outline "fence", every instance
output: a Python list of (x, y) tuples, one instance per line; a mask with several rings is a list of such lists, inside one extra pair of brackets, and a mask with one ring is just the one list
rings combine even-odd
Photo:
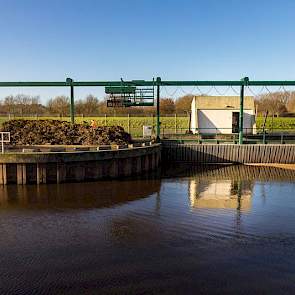
[[(112, 116), (105, 114), (87, 117), (76, 115), (76, 123), (90, 123), (91, 119), (97, 121), (97, 125), (108, 126), (117, 125), (121, 126), (134, 137), (143, 137), (143, 125), (152, 126), (155, 132), (156, 126), (156, 116), (152, 114), (148, 115), (141, 115), (129, 114)], [(247, 128), (244, 128), (245, 134), (244, 136), (246, 141), (256, 140), (258, 137), (262, 143), (264, 139), (265, 142), (271, 141), (272, 137), (276, 137), (276, 140), (282, 142), (292, 140), (293, 132), (295, 135), (295, 118), (292, 117), (272, 118), (266, 122), (265, 128), (263, 128), (263, 117), (258, 117), (256, 121), (257, 125), (256, 131), (257, 135), (255, 139), (250, 135)], [(189, 115), (179, 114), (161, 115), (161, 138), (167, 138), (190, 139), (198, 141), (206, 140), (206, 136), (200, 134), (207, 134), (210, 129), (204, 130), (199, 129), (198, 135), (191, 135), (189, 125)], [(5, 121), (12, 119), (58, 119), (68, 121), (70, 121), (70, 117), (54, 116), (41, 116), (36, 114), (23, 116), (16, 116), (7, 114), (0, 116), (0, 125)], [(214, 133), (215, 135), (214, 139), (224, 140), (225, 135), (220, 132), (220, 129), (225, 130), (229, 128), (215, 128), (215, 130), (210, 130), (210, 133)], [(230, 140), (234, 143), (238, 134), (232, 134)], [(225, 138), (228, 142), (229, 139)]]
[[(88, 117), (76, 115), (75, 120), (78, 123), (84, 123), (82, 122), (90, 123), (91, 119), (97, 121), (97, 125), (106, 126), (111, 126), (116, 125), (121, 126), (129, 133), (134, 137), (143, 137), (143, 125), (151, 126), (156, 130), (156, 116), (152, 114), (143, 116), (144, 115), (134, 115), (128, 114), (124, 115), (112, 116), (105, 114), (97, 116), (88, 116)], [(173, 115), (162, 115), (161, 120), (161, 124), (162, 128), (175, 130), (178, 128), (189, 129), (189, 116), (172, 114)], [(70, 121), (70, 117), (54, 116), (41, 116), (36, 114), (34, 115), (19, 116), (9, 115), (4, 115), (0, 116), (0, 125), (5, 121), (12, 119), (35, 119), (39, 120), (46, 119), (58, 119), (68, 121)]]
[[(239, 141), (239, 133), (233, 133), (231, 128), (194, 128), (189, 131), (186, 129), (177, 129), (176, 132), (172, 129), (161, 128), (161, 138), (164, 140), (173, 140), (184, 143), (185, 142), (192, 142), (200, 144), (212, 143), (217, 144), (226, 143), (237, 144)], [(244, 133), (243, 142), (246, 144), (255, 144), (259, 143), (266, 144), (295, 144), (295, 129), (291, 128), (287, 129), (281, 128), (264, 129), (260, 128), (243, 128)]]

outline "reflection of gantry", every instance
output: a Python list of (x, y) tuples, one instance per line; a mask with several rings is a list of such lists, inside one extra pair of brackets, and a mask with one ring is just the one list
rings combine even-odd
[(122, 79), (122, 86), (109, 86), (105, 87), (105, 93), (108, 95), (107, 104), (108, 107), (120, 107), (141, 106), (154, 106), (154, 86), (150, 87), (144, 87), (138, 88), (135, 86), (125, 85)]

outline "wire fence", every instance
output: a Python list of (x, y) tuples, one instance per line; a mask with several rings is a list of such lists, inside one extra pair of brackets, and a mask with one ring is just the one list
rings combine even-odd
[[(217, 138), (228, 137), (230, 133), (233, 139), (236, 135), (231, 128), (224, 128), (220, 127), (216, 128), (199, 128), (199, 130), (192, 130), (190, 127), (190, 121), (189, 114), (171, 114), (167, 115), (161, 115), (161, 137), (164, 138), (183, 137), (201, 139), (209, 136), (214, 136)], [(134, 137), (143, 137), (143, 126), (151, 126), (153, 131), (153, 137), (156, 129), (156, 116), (153, 114), (143, 116), (139, 115), (128, 114), (117, 116), (111, 116), (106, 114), (102, 114), (97, 116), (82, 116), (76, 115), (75, 120), (77, 123), (90, 124), (92, 119), (95, 121), (97, 126), (121, 126)], [(295, 134), (295, 117), (281, 117), (269, 118), (265, 123), (263, 117), (258, 117), (256, 120), (256, 128), (252, 130), (244, 129), (245, 137), (250, 139), (251, 136), (261, 136), (265, 133), (265, 138), (269, 138), (270, 136), (285, 137), (289, 135)], [(0, 124), (11, 119), (26, 119), (33, 120), (56, 119), (70, 122), (70, 117), (66, 116), (42, 116), (34, 114), (33, 115), (15, 116), (7, 114), (8, 115), (0, 115)]]

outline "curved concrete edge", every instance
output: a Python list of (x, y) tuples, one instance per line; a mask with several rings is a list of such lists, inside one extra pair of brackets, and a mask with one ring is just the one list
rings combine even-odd
[(0, 155), (0, 184), (16, 183), (21, 184), (34, 183), (38, 184), (43, 183), (51, 183), (91, 181), (107, 178), (115, 178), (136, 175), (153, 170), (159, 166), (161, 158), (161, 144), (155, 144), (150, 146), (129, 148), (117, 150), (89, 151), (65, 152), (48, 152), (44, 153), (40, 152), (35, 153), (11, 153)]
[(110, 159), (117, 158), (117, 159), (129, 157), (136, 157), (148, 154), (153, 153), (155, 149), (159, 149), (160, 144), (154, 144), (150, 146), (129, 148), (114, 150), (85, 151), (63, 152), (47, 152), (13, 153), (0, 154), (0, 163), (58, 163), (69, 162), (92, 161), (106, 160)]

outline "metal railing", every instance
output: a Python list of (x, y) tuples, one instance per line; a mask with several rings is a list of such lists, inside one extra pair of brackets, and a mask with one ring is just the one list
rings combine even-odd
[(10, 132), (0, 132), (1, 148), (1, 152), (3, 155), (4, 151), (4, 143), (9, 143), (10, 141)]
[[(191, 141), (199, 143), (228, 143), (237, 144), (239, 140), (239, 133), (232, 132), (232, 128), (191, 128), (190, 130), (183, 128), (161, 128), (161, 138), (181, 141)], [(295, 144), (295, 129), (291, 128), (273, 128), (269, 129), (255, 128), (243, 128), (244, 134), (243, 141), (247, 144), (256, 144), (260, 143), (265, 144), (270, 143), (287, 144)]]

